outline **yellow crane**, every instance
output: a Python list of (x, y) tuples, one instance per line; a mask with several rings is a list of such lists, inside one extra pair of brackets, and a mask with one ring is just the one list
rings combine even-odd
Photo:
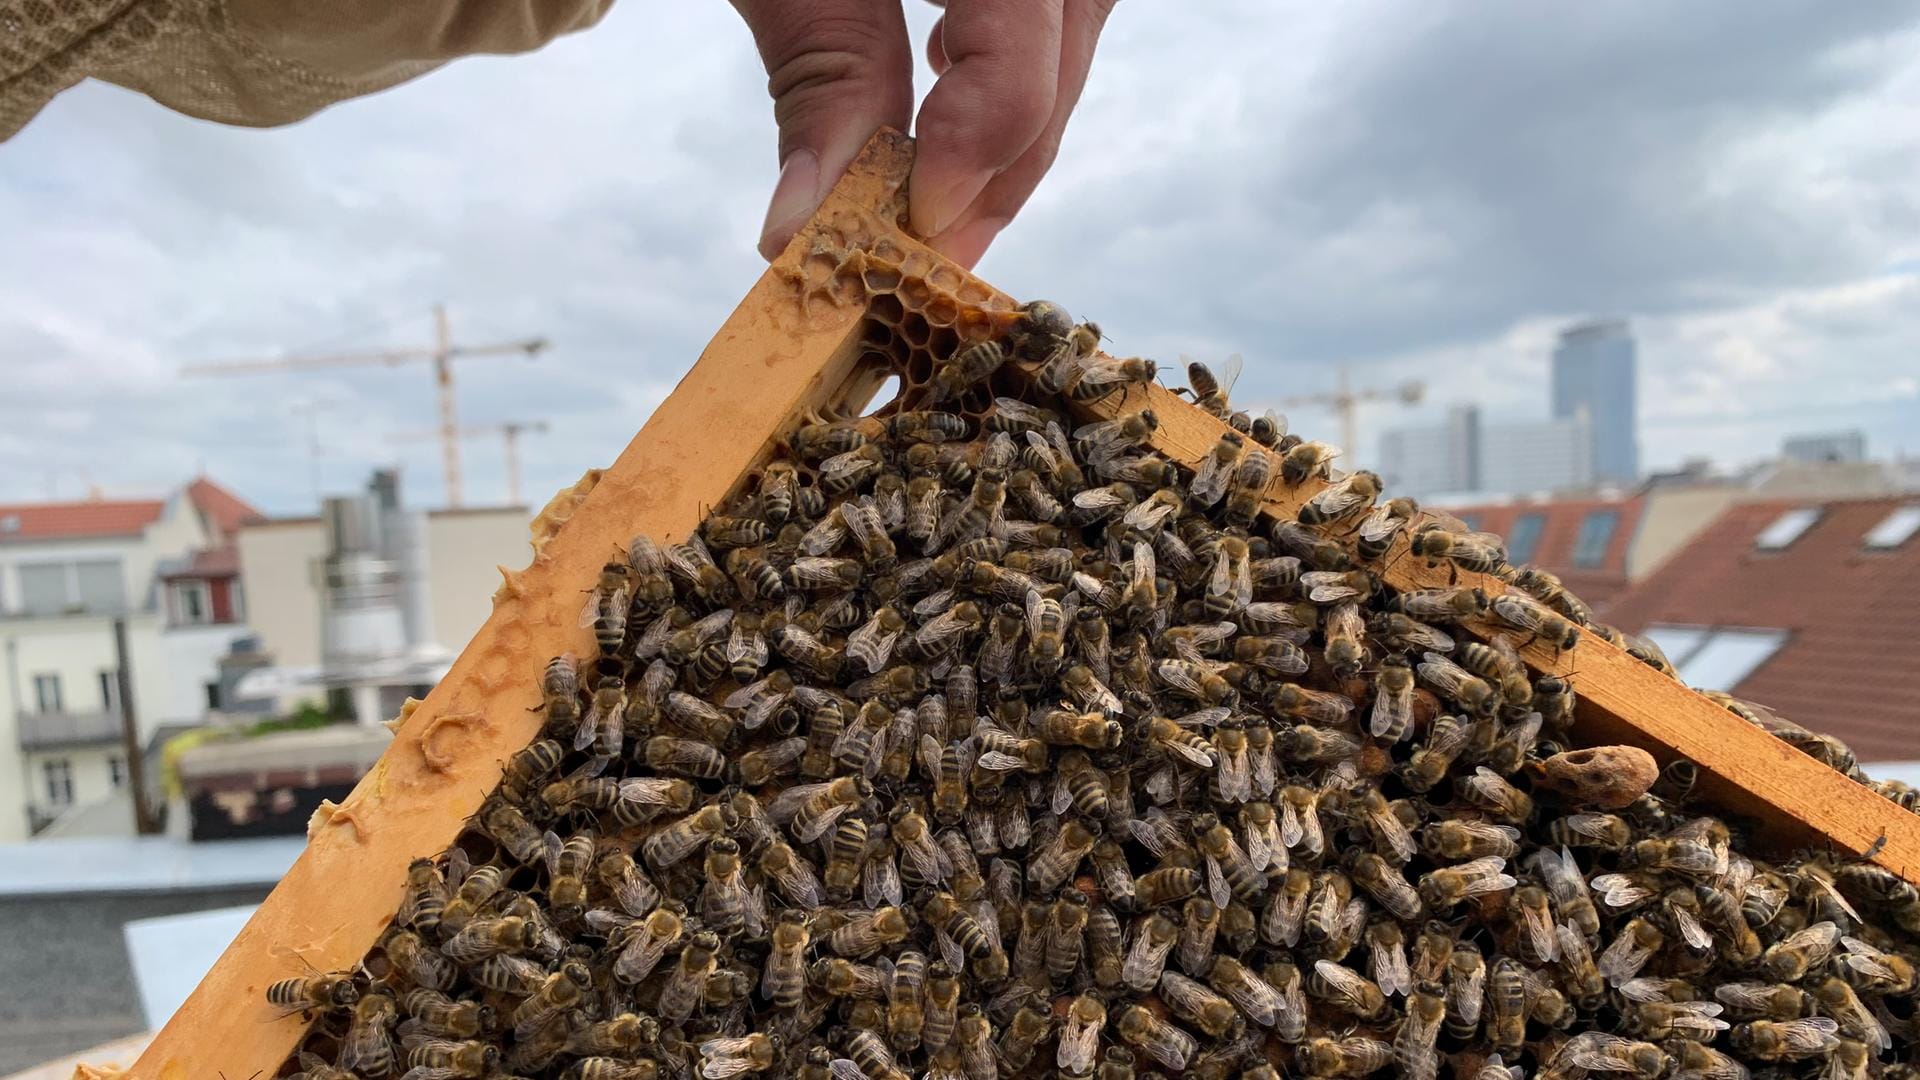
[[(547, 421), (512, 421), (493, 424), (462, 426), (455, 433), (457, 438), (467, 438), (500, 435), (503, 439), (509, 501), (509, 505), (522, 506), (522, 481), (519, 450), (519, 438), (522, 433), (542, 434), (548, 431)], [(425, 430), (397, 434), (393, 438), (397, 443), (444, 436), (440, 430)]]
[(1418, 404), (1424, 396), (1425, 386), (1420, 380), (1408, 380), (1394, 387), (1352, 389), (1348, 368), (1343, 364), (1338, 370), (1336, 388), (1331, 392), (1290, 396), (1279, 399), (1278, 407), (1289, 410), (1300, 408), (1325, 408), (1337, 413), (1341, 428), (1341, 449), (1350, 460), (1359, 453), (1357, 427), (1357, 411), (1360, 404), (1381, 401), (1395, 401), (1408, 405)]
[(441, 441), (447, 504), (452, 508), (463, 505), (459, 451), (460, 430), (454, 392), (452, 360), (474, 357), (508, 355), (535, 356), (550, 345), (544, 337), (474, 345), (455, 344), (452, 340), (445, 306), (434, 306), (435, 340), (431, 345), (362, 352), (304, 356), (289, 356), (185, 366), (181, 370), (182, 375), (234, 375), (291, 372), (373, 364), (392, 366), (411, 361), (429, 361), (433, 363), (438, 401), (438, 436)]

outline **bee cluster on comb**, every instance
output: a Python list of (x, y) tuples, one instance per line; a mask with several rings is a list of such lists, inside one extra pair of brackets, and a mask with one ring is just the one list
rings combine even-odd
[[(501, 786), (447, 853), (415, 862), (395, 921), (358, 969), (277, 982), (268, 1000), (317, 1019), (284, 1071), (315, 1080), (653, 1080), (757, 1076), (833, 1080), (1209, 1077), (1555, 1078), (1899, 1077), (1911, 1072), (1920, 892), (1882, 868), (1808, 851), (1769, 863), (1746, 849), (1744, 825), (1695, 800), (1686, 762), (1661, 770), (1640, 750), (1571, 745), (1575, 687), (1528, 671), (1519, 650), (1603, 635), (1671, 674), (1656, 646), (1609, 629), (1545, 571), (1509, 566), (1500, 540), (1383, 494), (1373, 473), (1335, 474), (1332, 449), (1231, 409), (1230, 383), (1193, 364), (1190, 395), (1232, 428), (1192, 471), (1151, 451), (1152, 410), (1076, 423), (1073, 412), (1156, 378), (1154, 363), (1099, 356), (1099, 330), (1042, 301), (964, 335), (962, 301), (922, 296), (909, 308), (883, 288), (863, 343), (906, 377), (900, 402), (872, 418), (810, 417), (736, 496), (680, 542), (640, 536), (585, 589), (597, 655), (558, 657), (536, 674), (545, 731), (505, 764)], [(1376, 573), (1396, 544), (1411, 557), (1499, 577), (1515, 587), (1494, 597), (1468, 585), (1397, 592)], [(1858, 773), (1843, 746), (1724, 696), (1725, 706), (1844, 771)], [(1287, 521), (1264, 509), (1272, 489), (1314, 484)]]

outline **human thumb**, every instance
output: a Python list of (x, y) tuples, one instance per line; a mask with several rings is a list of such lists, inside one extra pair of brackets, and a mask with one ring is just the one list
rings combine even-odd
[(750, 28), (767, 73), (779, 137), (780, 175), (768, 207), (758, 248), (764, 257), (773, 260), (806, 221), (876, 129), (887, 124), (905, 130), (912, 116), (912, 53), (899, 0), (732, 0)]

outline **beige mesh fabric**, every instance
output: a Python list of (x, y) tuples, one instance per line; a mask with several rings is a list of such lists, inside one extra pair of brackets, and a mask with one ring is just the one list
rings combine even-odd
[(136, 90), (181, 113), (232, 125), (269, 126), (297, 121), (332, 103), (391, 87), (465, 54), (527, 52), (561, 34), (591, 26), (601, 18), (613, 0), (0, 0), (0, 141), (11, 137), (59, 92), (91, 76)]

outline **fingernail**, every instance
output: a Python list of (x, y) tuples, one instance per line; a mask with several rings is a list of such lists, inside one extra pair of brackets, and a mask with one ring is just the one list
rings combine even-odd
[(790, 153), (784, 163), (765, 216), (759, 246), (760, 253), (770, 261), (776, 258), (794, 234), (817, 207), (821, 198), (819, 160), (812, 150), (801, 148)]
[(954, 231), (951, 235), (937, 240), (934, 246), (955, 261), (970, 269), (974, 267), (997, 236), (1009, 222), (1008, 218), (987, 218), (971, 222)]
[(972, 203), (991, 179), (991, 173), (974, 173), (962, 178), (924, 200), (915, 197), (911, 214), (914, 231), (923, 237), (939, 237), (949, 229)]

